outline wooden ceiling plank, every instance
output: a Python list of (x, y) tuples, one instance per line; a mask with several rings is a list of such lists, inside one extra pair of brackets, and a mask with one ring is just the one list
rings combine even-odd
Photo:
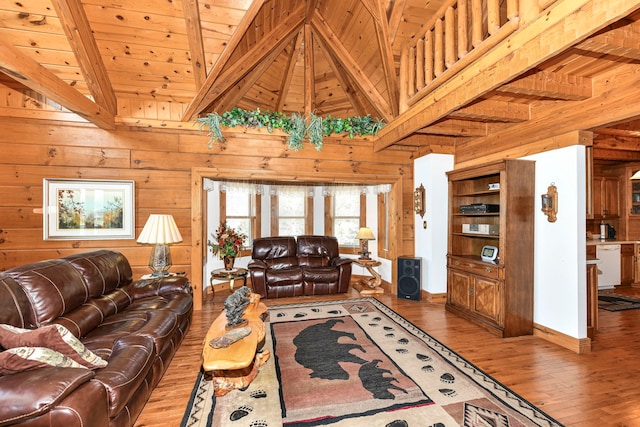
[(387, 121), (392, 120), (393, 116), (389, 102), (378, 92), (374, 85), (368, 78), (359, 65), (354, 61), (347, 48), (341, 43), (339, 39), (319, 13), (315, 13), (312, 24), (316, 34), (322, 39), (324, 44), (335, 56), (354, 82), (363, 91), (365, 95), (381, 116)]
[(304, 38), (304, 33), (301, 28), (295, 39), (294, 48), (289, 56), (285, 72), (283, 77), (278, 96), (278, 99), (276, 103), (276, 111), (283, 111), (285, 106), (287, 96), (293, 77), (297, 59), (302, 53)]
[(80, 0), (51, 0), (59, 18), (68, 40), (72, 48), (88, 87), (96, 103), (101, 106), (112, 115), (117, 114), (117, 100), (90, 25), (84, 9)]
[(591, 79), (583, 77), (554, 72), (540, 71), (515, 80), (501, 87), (496, 89), (498, 92), (514, 94), (522, 94), (564, 100), (583, 100), (592, 96), (592, 88)]
[(89, 99), (42, 66), (38, 62), (24, 54), (9, 43), (0, 39), (0, 71), (13, 79), (59, 104), (103, 129), (111, 130), (115, 128), (115, 122), (114, 115), (104, 108)]
[(350, 102), (358, 115), (362, 116), (366, 115), (366, 108), (358, 96), (358, 91), (354, 88), (344, 70), (333, 55), (326, 47), (321, 39), (317, 41), (323, 46), (323, 51), (326, 52), (325, 57), (331, 68), (334, 72), (339, 83)]
[(222, 70), (226, 65), (236, 48), (242, 40), (247, 30), (264, 4), (264, 0), (254, 0), (242, 19), (225, 48), (219, 57), (209, 73), (206, 80), (186, 110), (183, 119), (185, 121), (191, 120), (201, 112), (195, 110), (200, 106), (217, 79)]
[(228, 111), (236, 107), (241, 100), (260, 78), (269, 68), (287, 45), (283, 45), (281, 49), (273, 51), (249, 72), (245, 77), (230, 88), (226, 94), (220, 97), (221, 101), (213, 105), (212, 111)]
[(449, 117), (472, 120), (477, 120), (493, 122), (500, 122), (515, 123), (525, 121), (530, 118), (530, 107), (526, 104), (503, 101), (492, 100), (488, 99), (477, 102), (453, 112)]
[(183, 10), (185, 18), (187, 36), (189, 44), (191, 63), (193, 70), (193, 74), (196, 86), (199, 90), (206, 80), (206, 63), (201, 23), (199, 9), (198, 0), (182, 0)]
[[(382, 129), (374, 143), (374, 151), (380, 151), (414, 132), (424, 126), (440, 119), (472, 101), (508, 82), (546, 60), (574, 45), (609, 24), (629, 15), (640, 7), (640, 0), (576, 0), (559, 2), (550, 7), (545, 14), (541, 15), (500, 43), (489, 53), (480, 58), (430, 93)], [(540, 36), (544, 31), (546, 43), (540, 43)], [(487, 70), (491, 70), (491, 78), (486, 77)]]

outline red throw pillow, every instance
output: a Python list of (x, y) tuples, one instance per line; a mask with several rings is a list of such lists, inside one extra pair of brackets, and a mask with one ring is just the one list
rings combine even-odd
[(66, 367), (86, 369), (86, 368), (68, 357), (56, 351), (47, 348), (39, 347), (16, 347), (0, 352), (0, 375), (5, 375), (38, 368), (51, 366), (60, 367)]
[(19, 347), (44, 347), (58, 352), (85, 367), (94, 369), (107, 366), (107, 362), (86, 348), (83, 343), (74, 336), (68, 329), (61, 325), (54, 324), (34, 329), (25, 329), (19, 328), (9, 325), (2, 324), (0, 327), (0, 345), (5, 348), (9, 349)]

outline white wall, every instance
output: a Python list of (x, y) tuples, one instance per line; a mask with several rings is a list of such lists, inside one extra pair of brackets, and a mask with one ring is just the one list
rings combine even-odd
[[(578, 145), (537, 154), (524, 158), (536, 161), (535, 174), (535, 202), (534, 289), (534, 322), (575, 338), (586, 338), (586, 187), (585, 146)], [(558, 193), (558, 208), (557, 221), (553, 223), (547, 221), (547, 216), (541, 212), (541, 194), (547, 193), (547, 188), (552, 182), (556, 185)]]
[[(419, 158), (414, 161), (414, 188), (419, 187), (421, 183), (425, 188), (425, 202), (426, 206), (424, 218), (415, 213), (415, 256), (422, 259), (421, 285), (422, 289), (432, 294), (441, 294), (446, 292), (446, 266), (448, 217), (448, 180), (446, 172), (452, 170), (454, 165), (454, 156), (443, 154), (430, 154)], [(422, 226), (426, 221), (426, 229)]]

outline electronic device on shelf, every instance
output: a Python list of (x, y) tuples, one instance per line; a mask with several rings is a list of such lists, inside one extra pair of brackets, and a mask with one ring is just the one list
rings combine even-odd
[(473, 213), (495, 213), (499, 212), (500, 205), (496, 204), (475, 203), (467, 205), (460, 205), (460, 213), (466, 214)]
[(499, 225), (489, 224), (462, 224), (462, 232), (465, 233), (474, 234), (495, 235), (495, 236), (499, 235)]
[(482, 261), (489, 262), (494, 262), (497, 258), (498, 252), (498, 248), (494, 246), (485, 245), (482, 249), (481, 253), (481, 257)]

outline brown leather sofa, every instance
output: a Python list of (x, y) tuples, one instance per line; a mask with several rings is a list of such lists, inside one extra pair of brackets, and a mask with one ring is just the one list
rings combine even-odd
[(275, 298), (308, 295), (321, 295), (343, 293), (348, 292), (351, 275), (352, 259), (340, 257), (338, 241), (334, 236), (298, 236), (297, 239), (293, 237), (270, 237), (253, 239), (252, 259), (248, 266), (253, 292), (260, 294), (262, 298)]
[[(132, 426), (164, 373), (189, 328), (193, 307), (191, 287), (186, 277), (180, 276), (133, 281), (131, 268), (126, 258), (118, 251), (99, 250), (16, 267), (0, 273), (0, 323), (31, 330), (57, 324), (65, 327), (92, 352), (107, 362), (107, 366), (95, 369), (49, 366), (16, 370), (0, 375), (0, 425), (81, 427)], [(13, 352), (1, 348), (6, 355)]]

